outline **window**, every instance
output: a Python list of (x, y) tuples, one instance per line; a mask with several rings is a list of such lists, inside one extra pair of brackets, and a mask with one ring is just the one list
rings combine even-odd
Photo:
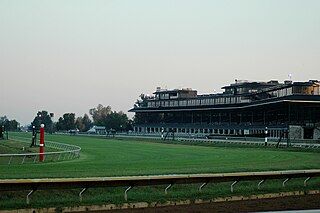
[(187, 105), (187, 101), (183, 100), (185, 101), (179, 101), (179, 105), (182, 106), (186, 106)]
[(173, 99), (178, 98), (178, 93), (171, 93), (170, 95), (170, 99), (171, 98)]

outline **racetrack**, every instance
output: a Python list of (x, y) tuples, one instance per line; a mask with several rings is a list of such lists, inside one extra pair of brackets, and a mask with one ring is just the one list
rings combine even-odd
[[(48, 162), (24, 165), (0, 165), (1, 174), (0, 179), (43, 178), (92, 177), (104, 177), (146, 175), (181, 174), (244, 172), (308, 169), (320, 169), (320, 156), (318, 150), (280, 149), (269, 147), (237, 146), (209, 144), (190, 144), (175, 142), (175, 144), (165, 143), (158, 140), (146, 139), (114, 138), (60, 135), (45, 135), (47, 140), (76, 145), (82, 148), (79, 158), (64, 162)], [(129, 194), (129, 202), (135, 202), (142, 201), (149, 202), (165, 200), (180, 200), (194, 198), (210, 199), (219, 196), (227, 196), (230, 191), (230, 183), (216, 185), (212, 183), (207, 185), (203, 192), (199, 194), (198, 185), (190, 186), (174, 186), (166, 196), (163, 191), (166, 186), (134, 188)], [(39, 190), (32, 197), (31, 205), (40, 206), (55, 206), (68, 200), (63, 206), (79, 205), (78, 190), (58, 192), (48, 192)], [(123, 193), (125, 188), (107, 190), (99, 189), (89, 189), (84, 196), (84, 201), (86, 205), (113, 203), (124, 203)], [(257, 193), (256, 183), (242, 182), (236, 185), (235, 195)], [(0, 193), (0, 205), (7, 205), (24, 207), (26, 192), (18, 194), (5, 194), (3, 198), (14, 197), (19, 199), (8, 204), (3, 203), (7, 199), (1, 199)], [(266, 182), (259, 193), (267, 193), (271, 191), (283, 190), (281, 186), (282, 180)], [(303, 180), (292, 181), (288, 182), (288, 187), (296, 185), (303, 188)], [(314, 178), (310, 182), (310, 187), (318, 186), (319, 180)], [(26, 133), (18, 136), (29, 137)], [(42, 199), (46, 197), (51, 197), (47, 200)]]
[(199, 204), (194, 204), (174, 206), (156, 207), (151, 208), (133, 209), (125, 209), (115, 210), (101, 211), (99, 212), (116, 213), (166, 213), (170, 212), (187, 213), (223, 213), (246, 212), (274, 211), (295, 210), (307, 210), (318, 209), (320, 213), (320, 193), (315, 195), (291, 196), (284, 197), (263, 199), (255, 200), (235, 201), (219, 202), (215, 203)]
[[(71, 177), (99, 177), (122, 176), (145, 175), (178, 174), (217, 173), (233, 172), (256, 171), (290, 170), (305, 169), (316, 169), (320, 168), (320, 156), (318, 152), (304, 152), (297, 150), (278, 149), (261, 147), (235, 146), (206, 146), (178, 144), (166, 144), (150, 139), (135, 139), (99, 138), (79, 136), (57, 135), (46, 135), (47, 140), (80, 146), (82, 149), (80, 154), (80, 158), (66, 162), (40, 163), (33, 165), (15, 166), (0, 165), (8, 172), (0, 173), (0, 178), (48, 178)], [(18, 135), (21, 136), (30, 137), (30, 135)]]

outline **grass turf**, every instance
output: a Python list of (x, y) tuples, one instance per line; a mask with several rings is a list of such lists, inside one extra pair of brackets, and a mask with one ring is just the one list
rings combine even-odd
[[(6, 171), (0, 173), (0, 179), (11, 178), (47, 178), (70, 177), (95, 177), (145, 175), (170, 174), (204, 173), (240, 172), (247, 171), (282, 170), (320, 168), (320, 155), (316, 152), (310, 152), (292, 151), (284, 149), (273, 149), (262, 147), (229, 147), (213, 146), (209, 147), (178, 144), (166, 144), (148, 139), (99, 138), (80, 136), (54, 135), (46, 135), (46, 140), (54, 141), (77, 145), (82, 148), (80, 158), (74, 160), (62, 162), (28, 164), (22, 165), (0, 165), (0, 171)], [(18, 136), (30, 137), (30, 135), (23, 134)]]
[[(254, 171), (320, 168), (320, 157), (319, 152), (314, 150), (306, 152), (299, 150), (278, 149), (262, 147), (234, 146), (228, 146), (204, 143), (198, 144), (181, 144), (177, 142), (170, 144), (148, 139), (128, 139), (57, 135), (46, 135), (46, 140), (61, 142), (80, 146), (82, 149), (80, 158), (74, 160), (61, 162), (49, 162), (19, 165), (0, 165), (0, 179), (15, 178), (47, 178), (70, 177), (124, 176), (135, 175), (164, 174), (209, 173)], [(0, 209), (11, 209), (35, 207), (55, 207), (85, 205), (113, 203), (124, 203), (123, 193), (126, 187), (117, 187), (113, 188), (97, 188), (90, 189), (85, 193), (83, 203), (79, 203), (78, 193), (80, 189), (66, 190), (39, 190), (32, 196), (31, 205), (25, 205), (26, 191), (0, 193)], [(230, 196), (230, 183), (209, 183), (200, 194), (198, 190), (199, 184), (183, 185), (175, 185), (165, 196), (164, 191), (165, 186), (136, 187), (129, 194), (129, 202), (141, 201), (152, 202), (156, 201), (161, 202), (168, 200), (201, 199), (210, 199), (216, 197)], [(304, 190), (318, 188), (320, 181), (319, 177), (309, 181), (307, 189), (303, 187), (303, 179), (288, 181), (286, 189), (281, 186), (282, 180), (270, 180), (263, 184), (262, 189), (257, 191), (257, 182), (241, 182), (235, 186), (235, 192), (231, 195), (247, 195), (252, 194), (296, 190)], [(18, 134), (17, 136), (32, 137), (27, 134)], [(2, 144), (9, 141), (1, 141)]]

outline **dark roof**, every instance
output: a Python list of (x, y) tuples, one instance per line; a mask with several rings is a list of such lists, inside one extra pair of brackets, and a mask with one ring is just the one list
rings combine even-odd
[(254, 87), (258, 87), (256, 88), (263, 86), (274, 86), (279, 85), (279, 83), (273, 82), (240, 82), (242, 83), (237, 83), (222, 87), (222, 89), (235, 88), (252, 87), (250, 88)]
[(270, 86), (272, 87), (262, 89), (254, 93), (251, 94), (256, 94), (266, 92), (274, 91), (282, 88), (286, 88), (294, 86), (311, 86), (315, 84), (318, 84), (318, 81), (310, 81), (308, 82), (295, 82), (287, 84), (280, 84), (276, 86)]
[(315, 84), (315, 82), (309, 82), (311, 81), (307, 82), (294, 82), (290, 85), (299, 86), (311, 86)]
[(188, 90), (180, 89), (182, 90), (178, 89), (173, 89), (175, 90), (163, 90), (154, 92), (153, 94), (165, 94), (180, 93), (195, 92), (197, 91), (195, 90)]

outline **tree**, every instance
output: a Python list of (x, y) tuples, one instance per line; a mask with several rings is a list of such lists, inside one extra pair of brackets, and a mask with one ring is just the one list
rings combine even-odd
[(77, 117), (75, 123), (77, 129), (81, 132), (83, 132), (83, 131), (85, 127), (82, 121), (82, 117)]
[(79, 130), (81, 132), (85, 132), (89, 130), (92, 124), (92, 123), (88, 115), (86, 114), (85, 113), (83, 117), (77, 117), (76, 122), (76, 126)]
[(63, 119), (64, 118), (60, 117), (57, 122), (56, 125), (56, 129), (59, 131), (65, 130)]
[(5, 125), (6, 130), (9, 131), (15, 131), (19, 130), (19, 126), (20, 126), (19, 122), (18, 122), (15, 120), (8, 120), (8, 121)]
[(95, 108), (93, 108), (89, 110), (89, 113), (92, 117), (93, 121), (95, 125), (104, 126), (105, 122), (104, 121), (108, 114), (109, 115), (111, 112), (111, 107), (109, 106), (105, 107), (101, 104), (100, 104)]
[[(153, 99), (155, 97), (153, 96), (146, 95), (144, 94), (140, 94), (139, 99), (137, 99), (134, 105), (135, 108), (143, 107), (147, 107), (147, 103), (149, 99)], [(134, 117), (133, 122), (136, 123), (143, 123), (147, 118), (147, 113), (136, 113), (136, 115)]]
[(133, 122), (134, 124), (138, 124), (145, 123), (147, 119), (147, 115), (146, 114), (148, 113), (136, 113), (134, 117), (133, 118)]
[(0, 119), (0, 125), (4, 125), (5, 123), (6, 121), (7, 123), (8, 118), (5, 116), (1, 116)]
[(15, 120), (10, 120), (5, 116), (1, 116), (0, 119), (0, 125), (3, 126), (4, 126), (5, 130), (8, 131), (15, 131), (19, 130), (19, 126), (20, 126), (19, 122), (18, 122)]
[(74, 128), (76, 128), (75, 121), (75, 113), (65, 113), (63, 116), (65, 126), (66, 130), (76, 129)]
[(84, 127), (83, 131), (87, 131), (91, 128), (92, 124), (92, 122), (88, 115), (86, 114), (85, 113), (82, 119), (82, 122), (84, 126)]
[(128, 119), (127, 126), (126, 127), (126, 131), (134, 130), (133, 129), (134, 121), (132, 119)]
[(45, 130), (52, 133), (53, 131), (53, 124), (51, 116), (47, 111), (43, 110), (42, 111), (38, 111), (37, 114), (31, 124), (31, 126), (35, 126), (36, 129), (40, 129), (40, 125), (43, 124), (45, 125)]
[(127, 130), (128, 122), (128, 118), (126, 114), (121, 111), (118, 114), (115, 110), (114, 112), (112, 112), (106, 117), (104, 122), (105, 122), (106, 129), (114, 129), (117, 131), (122, 131)]
[(120, 111), (121, 112), (112, 111), (110, 106), (104, 107), (103, 105), (99, 104), (96, 108), (90, 109), (89, 112), (93, 119), (93, 124), (106, 127), (107, 130), (113, 129), (117, 131), (127, 131), (131, 129), (132, 129), (132, 121), (130, 122), (127, 115), (124, 112)]
[(62, 118), (61, 116), (60, 118), (59, 118), (57, 123), (56, 126), (56, 127), (58, 131), (69, 130), (75, 129), (76, 127), (75, 113), (65, 113)]
[(153, 99), (155, 97), (153, 96), (146, 95), (142, 93), (141, 95), (140, 93), (139, 99), (137, 99), (134, 105), (134, 107), (147, 107), (147, 102), (149, 99)]

